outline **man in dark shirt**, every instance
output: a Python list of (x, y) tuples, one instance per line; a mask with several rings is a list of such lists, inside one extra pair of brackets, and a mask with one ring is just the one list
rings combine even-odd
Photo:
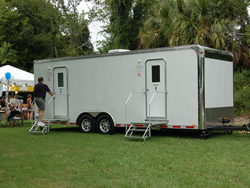
[(48, 92), (55, 100), (55, 97), (53, 93), (46, 84), (42, 83), (44, 82), (43, 77), (39, 77), (38, 80), (39, 83), (36, 84), (34, 88), (34, 100), (38, 107), (39, 118), (38, 119), (38, 124), (39, 126), (43, 126), (46, 124), (42, 123), (43, 114), (44, 116), (45, 104), (46, 92)]

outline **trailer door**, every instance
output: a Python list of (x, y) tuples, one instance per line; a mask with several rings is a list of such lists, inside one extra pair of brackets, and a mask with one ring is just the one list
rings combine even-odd
[(147, 60), (146, 65), (146, 86), (147, 92), (146, 96), (147, 110), (147, 118), (162, 119), (167, 119), (166, 114), (166, 62), (162, 59), (153, 59), (151, 60)]
[(67, 74), (68, 72), (66, 67), (59, 67), (54, 69), (54, 93), (56, 94), (56, 98), (54, 101), (54, 118), (63, 117), (68, 117), (68, 79), (67, 81), (68, 76)]

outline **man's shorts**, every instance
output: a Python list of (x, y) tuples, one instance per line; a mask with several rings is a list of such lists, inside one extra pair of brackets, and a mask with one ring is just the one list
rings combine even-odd
[(45, 100), (44, 100), (41, 98), (36, 98), (35, 96), (34, 100), (39, 109), (40, 110), (44, 111), (45, 109)]

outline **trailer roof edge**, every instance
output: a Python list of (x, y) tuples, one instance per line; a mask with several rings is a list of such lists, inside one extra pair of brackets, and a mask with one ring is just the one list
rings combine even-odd
[(232, 53), (228, 51), (217, 50), (212, 48), (206, 47), (199, 45), (186, 45), (184, 46), (166, 47), (156, 48), (148, 49), (136, 50), (132, 51), (128, 51), (113, 53), (97, 54), (93, 54), (82, 56), (77, 56), (58, 58), (47, 59), (35, 60), (33, 62), (34, 64), (41, 63), (51, 62), (58, 61), (70, 60), (81, 59), (98, 58), (112, 56), (119, 56), (131, 54), (146, 53), (150, 52), (163, 51), (172, 51), (177, 50), (192, 49), (196, 51), (198, 53), (201, 51), (205, 51), (209, 53), (210, 54), (218, 54), (219, 51), (220, 53), (220, 54), (228, 56), (228, 55), (233, 57)]

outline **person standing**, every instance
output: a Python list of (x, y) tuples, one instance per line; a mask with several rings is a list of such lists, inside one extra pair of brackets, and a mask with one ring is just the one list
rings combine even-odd
[(34, 90), (34, 100), (38, 108), (39, 117), (38, 118), (38, 124), (39, 126), (43, 126), (45, 125), (42, 121), (45, 109), (45, 100), (47, 91), (52, 97), (53, 95), (53, 99), (55, 99), (55, 97), (53, 93), (45, 83), (44, 85), (44, 81), (43, 77), (39, 77), (38, 79), (38, 83), (35, 85)]
[(0, 101), (1, 108), (2, 108), (6, 107), (6, 100), (4, 95)]
[(3, 112), (4, 110), (4, 119), (6, 116), (6, 100), (4, 95), (0, 101), (1, 109)]
[(28, 94), (27, 102), (27, 106), (28, 120), (32, 120), (32, 111), (33, 113), (32, 104), (32, 95), (30, 94)]

